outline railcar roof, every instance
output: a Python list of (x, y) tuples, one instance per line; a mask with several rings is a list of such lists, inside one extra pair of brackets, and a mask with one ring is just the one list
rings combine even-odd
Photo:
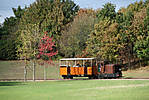
[(64, 58), (59, 60), (62, 60), (60, 61), (65, 60), (92, 60), (96, 58)]

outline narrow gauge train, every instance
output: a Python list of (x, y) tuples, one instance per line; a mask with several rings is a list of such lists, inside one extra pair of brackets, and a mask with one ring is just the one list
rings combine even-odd
[(60, 59), (60, 75), (65, 79), (73, 79), (73, 77), (89, 77), (87, 78), (92, 79), (109, 78), (117, 78), (122, 77), (121, 66), (116, 64), (105, 64), (104, 62), (98, 61), (96, 60), (98, 59), (92, 58), (63, 58), (65, 59)]

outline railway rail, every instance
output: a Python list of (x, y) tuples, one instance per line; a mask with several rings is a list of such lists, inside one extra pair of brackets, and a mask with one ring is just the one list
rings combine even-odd
[[(34, 80), (37, 81), (54, 81), (67, 80), (65, 81), (72, 80), (149, 80), (149, 78), (126, 78), (112, 79), (90, 79), (84, 78), (86, 79), (45, 79), (47, 80), (39, 79)], [(0, 82), (11, 82), (15, 81), (22, 82), (25, 80), (23, 79), (0, 79)], [(25, 81), (34, 81), (32, 79), (28, 79)]]

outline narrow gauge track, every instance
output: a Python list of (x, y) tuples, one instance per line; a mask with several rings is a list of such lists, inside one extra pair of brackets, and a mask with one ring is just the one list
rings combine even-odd
[[(34, 80), (36, 81), (57, 81), (64, 80), (68, 81), (69, 80), (149, 80), (149, 78), (121, 78), (117, 79), (45, 79), (47, 80), (39, 79)], [(25, 80), (23, 79), (0, 79), (0, 82), (10, 82), (17, 81), (20, 82), (18, 81), (22, 82)], [(27, 79), (26, 81), (28, 82), (29, 81), (34, 81), (31, 79)]]

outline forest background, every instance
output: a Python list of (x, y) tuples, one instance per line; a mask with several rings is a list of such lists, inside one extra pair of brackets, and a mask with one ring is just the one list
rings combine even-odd
[[(113, 63), (118, 63), (123, 64), (131, 68), (133, 64), (139, 64), (142, 66), (149, 65), (149, 0), (142, 1), (131, 4), (126, 8), (121, 8), (116, 13), (115, 9), (116, 5), (109, 3), (105, 4), (103, 7), (96, 10), (90, 9), (82, 9), (71, 0), (37, 0), (29, 6), (22, 9), (20, 5), (18, 8), (12, 8), (15, 16), (13, 17), (6, 18), (4, 22), (0, 27), (0, 60), (21, 60), (19, 59), (27, 60), (33, 60), (42, 59), (46, 60), (53, 59), (59, 59), (63, 57), (95, 57), (101, 60), (111, 61)], [(41, 53), (40, 48), (40, 43), (46, 33), (50, 39), (51, 43), (48, 49), (45, 50), (46, 55), (39, 57)]]

